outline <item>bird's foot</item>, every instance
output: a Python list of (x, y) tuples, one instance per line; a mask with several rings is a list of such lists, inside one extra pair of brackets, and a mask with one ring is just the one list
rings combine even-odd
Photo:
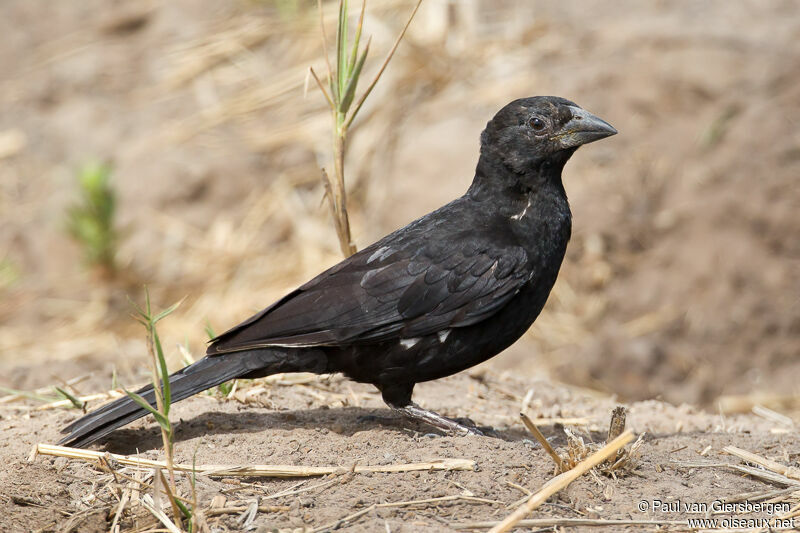
[(410, 404), (400, 407), (392, 406), (392, 409), (411, 419), (421, 421), (440, 429), (447, 433), (459, 435), (467, 434), (485, 436), (484, 432), (477, 428), (471, 420), (466, 424), (450, 419), (432, 411), (427, 410), (412, 402), (408, 403)]

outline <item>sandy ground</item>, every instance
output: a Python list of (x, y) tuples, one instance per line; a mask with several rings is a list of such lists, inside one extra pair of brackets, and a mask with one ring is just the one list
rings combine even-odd
[[(553, 474), (554, 464), (519, 422), (518, 414), (527, 395), (527, 412), (541, 420), (543, 432), (564, 453), (564, 430), (543, 418), (581, 419), (569, 427), (587, 441), (603, 442), (614, 401), (593, 392), (488, 373), (474, 373), (418, 386), (417, 400), (450, 416), (469, 416), (477, 425), (495, 427), (498, 437), (441, 436), (429, 428), (412, 425), (390, 414), (372, 388), (337, 379), (290, 385), (270, 384), (243, 402), (201, 395), (176, 405), (176, 461), (190, 464), (195, 453), (197, 464), (277, 464), (344, 467), (403, 464), (457, 458), (475, 461), (472, 471), (342, 474), (319, 478), (282, 480), (200, 477), (196, 487), (201, 508), (223, 495), (227, 507), (242, 508), (256, 500), (275, 509), (259, 513), (250, 524), (255, 531), (305, 531), (332, 524), (371, 505), (463, 495), (473, 498), (375, 509), (339, 527), (346, 531), (459, 531), (467, 523), (501, 520), (524, 494), (517, 486), (537, 491)], [(794, 434), (772, 422), (751, 415), (726, 417), (706, 414), (688, 406), (675, 407), (656, 401), (628, 404), (628, 427), (646, 435), (636, 468), (614, 479), (600, 475), (585, 476), (542, 507), (531, 518), (586, 518), (677, 521), (685, 531), (688, 518), (703, 518), (703, 514), (636, 508), (644, 501), (711, 505), (715, 500), (732, 500), (743, 495), (754, 502), (785, 486), (748, 478), (723, 465), (740, 463), (721, 449), (731, 444), (786, 464), (794, 464), (800, 451)], [(106, 531), (126, 484), (114, 485), (111, 475), (86, 462), (40, 456), (29, 464), (26, 459), (35, 442), (55, 442), (59, 426), (79, 415), (75, 410), (34, 411), (17, 404), (4, 406), (0, 445), (7, 460), (0, 474), (0, 496), (4, 510), (0, 526), (5, 531)], [(159, 459), (161, 442), (153, 423), (138, 422), (113, 434), (99, 450)], [(155, 522), (140, 505), (123, 514), (122, 530), (142, 530)], [(207, 519), (212, 531), (238, 531), (242, 528), (241, 511)], [(721, 513), (714, 517), (771, 517), (763, 513)], [(305, 492), (281, 496), (289, 487)], [(780, 501), (796, 501), (784, 491)], [(631, 530), (657, 528), (639, 525)]]
[[(800, 186), (800, 23), (793, 0), (769, 2), (476, 2), (477, 12), (458, 6), (442, 19), (439, 2), (428, 1), (353, 131), (347, 164), (354, 237), (360, 247), (463, 193), (473, 175), (479, 131), (497, 109), (520, 95), (564, 95), (614, 124), (620, 135), (578, 151), (563, 175), (574, 215), (574, 235), (558, 282), (543, 314), (521, 340), (482, 369), (491, 380), (462, 376), (420, 386), (415, 399), (431, 407), (499, 429), (500, 439), (426, 436), (426, 429), (372, 418), (392, 418), (371, 390), (344, 382), (269, 387), (250, 405), (201, 397), (178, 405), (178, 456), (207, 463), (386, 464), (452, 456), (476, 460), (477, 471), (342, 476), (305, 482), (306, 492), (266, 500), (297, 481), (203, 479), (199, 484), (201, 508), (225, 490), (229, 506), (258, 498), (283, 510), (258, 514), (253, 524), (263, 528), (320, 527), (375, 503), (465, 494), (498, 502), (453, 501), (374, 510), (341, 527), (355, 531), (441, 531), (469, 521), (499, 519), (523, 493), (505, 482), (536, 490), (553, 474), (551, 462), (518, 423), (522, 399), (533, 389), (528, 408), (532, 417), (585, 417), (593, 439), (600, 442), (614, 404), (630, 406), (629, 427), (648, 432), (639, 470), (618, 479), (584, 477), (537, 512), (536, 516), (685, 520), (686, 514), (638, 512), (638, 501), (670, 498), (699, 503), (782, 488), (722, 467), (682, 467), (680, 463), (737, 463), (721, 449), (732, 444), (797, 467), (796, 421), (800, 407)], [(145, 380), (145, 343), (128, 305), (146, 283), (159, 307), (188, 298), (160, 328), (172, 368), (181, 367), (180, 342), (195, 358), (203, 355), (207, 323), (219, 331), (245, 318), (340, 258), (322, 195), (318, 167), (329, 166), (328, 118), (318, 93), (302, 94), (307, 65), (322, 69), (314, 11), (301, 2), (180, 1), (54, 3), (43, 0), (9, 0), (0, 19), (0, 387), (28, 390), (53, 386), (90, 373), (72, 392), (85, 394), (108, 390), (114, 370), (124, 384)], [(33, 443), (56, 441), (58, 429), (78, 414), (72, 410), (33, 411), (34, 403), (12, 401), (0, 406), (0, 530), (107, 530), (117, 505), (109, 476), (81, 463), (39, 457), (32, 465), (25, 461)], [(64, 232), (66, 209), (76, 201), (76, 169), (94, 157), (112, 162), (118, 199), (119, 275), (109, 280), (81, 263), (81, 250)], [(376, 59), (390, 47), (409, 6), (403, 1), (371, 0), (369, 27)], [(157, 432), (132, 425), (97, 449), (157, 456)], [(140, 508), (123, 516), (124, 531), (151, 528), (153, 520)], [(223, 531), (243, 528), (232, 513), (209, 521)], [(791, 417), (743, 415), (758, 403)], [(563, 431), (547, 426), (547, 435), (563, 446)], [(792, 503), (798, 499), (785, 493), (769, 496)]]

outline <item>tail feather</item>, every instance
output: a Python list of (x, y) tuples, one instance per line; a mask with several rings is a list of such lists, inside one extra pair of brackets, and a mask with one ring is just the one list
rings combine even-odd
[[(266, 375), (272, 373), (264, 360), (264, 353), (240, 352), (207, 357), (169, 376), (172, 403), (176, 402), (232, 379), (250, 374), (255, 370)], [(126, 396), (118, 399), (79, 419), (63, 429), (61, 433), (69, 433), (58, 444), (78, 447), (83, 447), (101, 438), (124, 425), (148, 414), (148, 412)], [(152, 405), (156, 405), (155, 396), (152, 384), (135, 391)]]

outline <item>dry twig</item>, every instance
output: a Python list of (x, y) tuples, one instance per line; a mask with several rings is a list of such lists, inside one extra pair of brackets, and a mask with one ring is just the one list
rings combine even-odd
[(547, 499), (567, 486), (576, 479), (616, 454), (622, 448), (633, 439), (633, 433), (628, 430), (572, 469), (557, 476), (547, 483), (524, 504), (491, 529), (489, 533), (502, 533), (510, 531), (513, 527), (529, 513), (544, 503)]
[(555, 463), (559, 473), (565, 472), (569, 469), (562, 459), (552, 447), (541, 432), (525, 413), (520, 413), (520, 417), (527, 428), (539, 442)]
[(777, 462), (734, 446), (725, 446), (722, 451), (735, 456), (747, 462), (760, 465), (768, 470), (794, 480), (800, 481), (800, 469), (793, 467), (788, 467)]
[(488, 504), (500, 505), (504, 505), (503, 502), (470, 496), (463, 495), (454, 495), (418, 500), (403, 501), (378, 504), (373, 504), (357, 512), (346, 516), (328, 524), (313, 529), (311, 533), (317, 533), (336, 529), (346, 523), (354, 520), (378, 508), (389, 508), (404, 507), (414, 505), (422, 505), (452, 501), (463, 501)]
[[(207, 517), (221, 516), (219, 515), (242, 513), (250, 509), (252, 506), (236, 506), (234, 507), (230, 507), (210, 508), (204, 511), (204, 515)], [(270, 513), (287, 512), (291, 510), (291, 506), (266, 506), (260, 505), (256, 507), (257, 512)]]
[[(362, 473), (370, 472), (393, 473), (415, 471), (427, 471), (474, 470), (476, 465), (475, 461), (464, 459), (444, 458), (427, 462), (369, 466), (359, 465), (349, 468), (334, 466), (317, 467), (290, 465), (202, 465), (174, 464), (174, 470), (188, 472), (195, 471), (198, 476), (275, 477), (282, 478), (320, 476), (347, 472)], [(90, 461), (98, 461), (107, 455), (121, 464), (141, 468), (167, 468), (166, 462), (115, 454), (106, 454), (94, 451), (39, 443), (33, 450), (29, 459), (33, 459), (37, 454), (65, 457)]]

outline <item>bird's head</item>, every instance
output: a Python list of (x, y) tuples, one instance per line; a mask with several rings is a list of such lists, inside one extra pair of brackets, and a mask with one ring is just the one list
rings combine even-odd
[(539, 166), (543, 162), (551, 160), (563, 164), (579, 146), (614, 135), (618, 132), (610, 124), (586, 111), (574, 103), (563, 98), (550, 96), (539, 96), (515, 100), (501, 109), (487, 125), (481, 136), (481, 154), (496, 158), (517, 173), (524, 173)]

